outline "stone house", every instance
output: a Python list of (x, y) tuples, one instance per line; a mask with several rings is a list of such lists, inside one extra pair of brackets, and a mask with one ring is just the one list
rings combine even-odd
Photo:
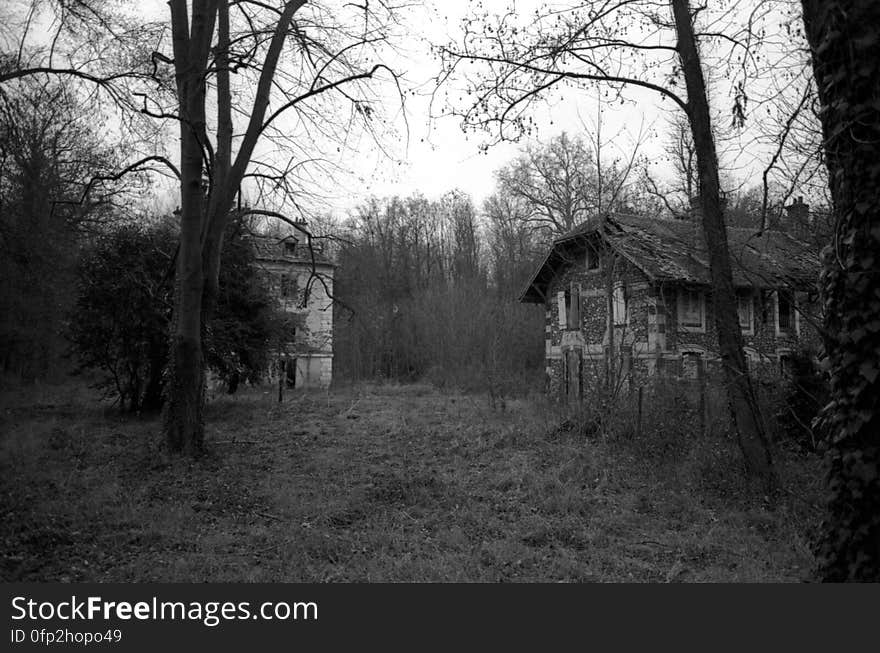
[[(649, 376), (659, 374), (693, 378), (718, 371), (719, 358), (712, 302), (708, 257), (700, 223), (696, 219), (669, 220), (614, 214), (587, 221), (555, 240), (519, 300), (546, 306), (545, 333), (546, 367), (550, 395), (571, 398), (582, 397), (612, 369), (615, 377), (639, 383)], [(781, 230), (727, 227), (739, 319), (750, 369), (762, 376), (779, 373), (792, 353), (800, 349), (818, 350), (817, 313), (818, 257), (808, 244)]]
[(294, 233), (285, 237), (252, 236), (257, 265), (261, 268), (265, 282), (278, 299), (283, 309), (289, 316), (289, 333), (282, 344), (279, 354), (279, 366), (271, 371), (276, 380), (278, 370), (283, 369), (288, 387), (326, 387), (331, 383), (333, 368), (333, 315), (332, 296), (335, 265), (323, 246), (323, 241), (313, 240), (304, 224), (295, 228)]

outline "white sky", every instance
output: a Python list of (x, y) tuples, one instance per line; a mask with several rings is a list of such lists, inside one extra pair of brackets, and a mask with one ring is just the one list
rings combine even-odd
[[(494, 172), (513, 158), (525, 143), (494, 145), (484, 154), (479, 146), (490, 137), (480, 133), (463, 134), (457, 117), (436, 117), (448, 110), (441, 94), (435, 99), (430, 117), (429, 104), (439, 63), (431, 55), (430, 44), (445, 43), (455, 33), (463, 17), (476, 6), (500, 12), (510, 5), (510, 0), (485, 0), (473, 3), (466, 0), (426, 0), (407, 9), (402, 14), (403, 20), (394, 39), (398, 53), (383, 61), (404, 78), (404, 87), (416, 91), (406, 96), (405, 121), (392, 85), (386, 83), (385, 110), (393, 128), (383, 141), (392, 155), (387, 157), (369, 138), (360, 138), (355, 148), (343, 149), (333, 163), (350, 173), (327, 183), (325, 202), (314, 209), (342, 215), (371, 196), (409, 195), (418, 191), (432, 199), (450, 190), (460, 189), (471, 195), (477, 207), (494, 190)], [(640, 130), (646, 134), (640, 152), (652, 161), (652, 173), (661, 180), (665, 175), (663, 144), (673, 108), (670, 101), (661, 102), (652, 91), (635, 90), (628, 93), (634, 102), (603, 107), (603, 139), (613, 141), (607, 153), (609, 157), (628, 157)], [(537, 104), (532, 115), (537, 124), (539, 137), (543, 142), (564, 130), (572, 134), (585, 134), (585, 122), (595, 122), (597, 104), (591, 91), (566, 90), (552, 105)], [(738, 176), (759, 172), (761, 156), (744, 148), (734, 161), (723, 155), (722, 162), (739, 166)], [(138, 5), (136, 10), (144, 19), (163, 20), (169, 15), (167, 5), (160, 0), (149, 0)], [(171, 184), (160, 182), (157, 189), (167, 197), (156, 198), (159, 205), (176, 203)], [(535, 0), (518, 0), (512, 4), (525, 15), (537, 6), (546, 7), (548, 3)], [(176, 160), (176, 143), (168, 142), (168, 153)]]
[[(463, 0), (425, 0), (404, 13), (403, 37), (397, 40), (401, 55), (386, 62), (405, 77), (408, 85), (420, 90), (406, 99), (406, 112), (410, 140), (405, 143), (403, 122), (398, 115), (395, 155), (400, 161), (389, 160), (364, 141), (357, 162), (339, 161), (354, 171), (354, 184), (332, 198), (330, 203), (335, 213), (341, 214), (371, 196), (408, 195), (419, 191), (431, 199), (457, 187), (469, 194), (478, 208), (494, 188), (496, 170), (511, 160), (528, 142), (496, 144), (483, 153), (479, 145), (490, 138), (486, 133), (462, 133), (459, 117), (436, 117), (448, 111), (439, 93), (429, 111), (430, 96), (439, 63), (431, 56), (429, 44), (446, 43), (458, 30), (462, 18), (476, 7), (501, 12), (511, 5), (510, 0), (485, 0), (478, 2)], [(610, 143), (603, 152), (603, 157), (628, 159), (641, 132), (639, 153), (651, 160), (651, 172), (655, 179), (668, 179), (670, 175), (664, 148), (670, 121), (679, 112), (673, 103), (646, 89), (630, 88), (625, 92), (630, 101), (624, 104), (602, 104), (602, 140)], [(588, 137), (588, 125), (595, 124), (599, 104), (596, 100), (596, 91), (571, 89), (555, 93), (556, 99), (552, 105), (536, 103), (532, 115), (538, 127), (538, 138), (544, 142), (563, 131)], [(747, 132), (718, 145), (721, 163), (736, 180), (747, 179), (749, 187), (760, 183), (760, 173), (768, 158), (765, 148), (757, 148)], [(513, 4), (518, 12), (528, 16), (537, 6), (545, 8), (551, 3), (538, 0), (516, 0)], [(730, 100), (725, 89), (716, 99), (725, 117), (714, 126), (729, 133), (727, 113)], [(719, 90), (724, 83), (724, 71), (713, 71)], [(396, 98), (389, 95), (387, 107), (391, 112), (396, 105)]]
[[(429, 103), (438, 64), (431, 56), (425, 43), (443, 43), (456, 31), (461, 19), (474, 4), (465, 0), (433, 0), (407, 13), (408, 37), (402, 48), (408, 53), (391, 64), (396, 71), (403, 73), (410, 83), (421, 90), (419, 95), (407, 97), (406, 110), (410, 135), (408, 148), (400, 141), (398, 155), (406, 160), (401, 164), (372, 158), (373, 168), (365, 161), (358, 171), (365, 185), (353, 192), (350, 200), (340, 196), (338, 207), (343, 208), (356, 197), (403, 195), (419, 192), (433, 198), (455, 188), (468, 192), (477, 206), (494, 190), (494, 172), (516, 156), (518, 149), (530, 141), (497, 144), (484, 153), (478, 145), (490, 139), (487, 134), (462, 132), (459, 118), (452, 116), (429, 118)], [(605, 137), (618, 134), (612, 156), (628, 155), (641, 126), (647, 131), (651, 125), (662, 131), (666, 126), (661, 114), (666, 114), (652, 92), (630, 94), (641, 102), (603, 110), (603, 130)], [(562, 131), (584, 134), (584, 123), (596, 120), (596, 105), (594, 98), (584, 93), (566, 93), (565, 100), (552, 105), (538, 104), (533, 115), (538, 127), (538, 139), (545, 141)], [(509, 4), (507, 0), (487, 0), (481, 3), (485, 8), (501, 10)], [(439, 94), (430, 110), (436, 117), (448, 111)], [(524, 12), (527, 5), (544, 4), (532, 2), (517, 2)], [(647, 144), (642, 147), (647, 154), (653, 149)]]

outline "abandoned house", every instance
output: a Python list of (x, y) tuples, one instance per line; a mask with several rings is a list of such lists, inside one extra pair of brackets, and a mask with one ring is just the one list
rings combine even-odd
[[(718, 370), (717, 338), (711, 295), (709, 263), (701, 223), (695, 216), (685, 220), (654, 219), (616, 213), (601, 219), (589, 220), (555, 240), (519, 300), (546, 306), (545, 339), (548, 391), (555, 397), (578, 398), (609, 371), (630, 383), (658, 374), (692, 378)], [(818, 257), (808, 244), (779, 229), (727, 228), (739, 320), (749, 367), (761, 376), (778, 374), (797, 349), (817, 350), (820, 341), (816, 330)], [(807, 210), (803, 203), (794, 210)]]
[(332, 301), (334, 265), (322, 242), (311, 238), (303, 224), (295, 229), (294, 233), (285, 237), (252, 236), (256, 258), (269, 288), (278, 297), (284, 311), (289, 315), (289, 331), (279, 353), (279, 366), (271, 370), (274, 377), (282, 368), (288, 388), (327, 387), (332, 380), (333, 360), (333, 310)]

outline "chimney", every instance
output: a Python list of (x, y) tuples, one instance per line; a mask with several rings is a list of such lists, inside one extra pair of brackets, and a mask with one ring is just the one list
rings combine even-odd
[(785, 231), (798, 238), (803, 239), (808, 238), (810, 223), (810, 209), (809, 205), (805, 203), (802, 196), (798, 196), (792, 204), (785, 206), (786, 213), (786, 217), (781, 221), (780, 228)]
[(788, 215), (788, 220), (793, 223), (809, 224), (809, 205), (803, 201), (803, 196), (798, 196), (796, 200), (791, 204), (785, 207)]

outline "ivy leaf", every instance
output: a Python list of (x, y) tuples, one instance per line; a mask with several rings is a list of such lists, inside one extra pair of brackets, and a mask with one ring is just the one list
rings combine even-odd
[(866, 361), (861, 364), (859, 370), (860, 374), (870, 383), (874, 383), (875, 380), (880, 372), (875, 362), (871, 361)]

